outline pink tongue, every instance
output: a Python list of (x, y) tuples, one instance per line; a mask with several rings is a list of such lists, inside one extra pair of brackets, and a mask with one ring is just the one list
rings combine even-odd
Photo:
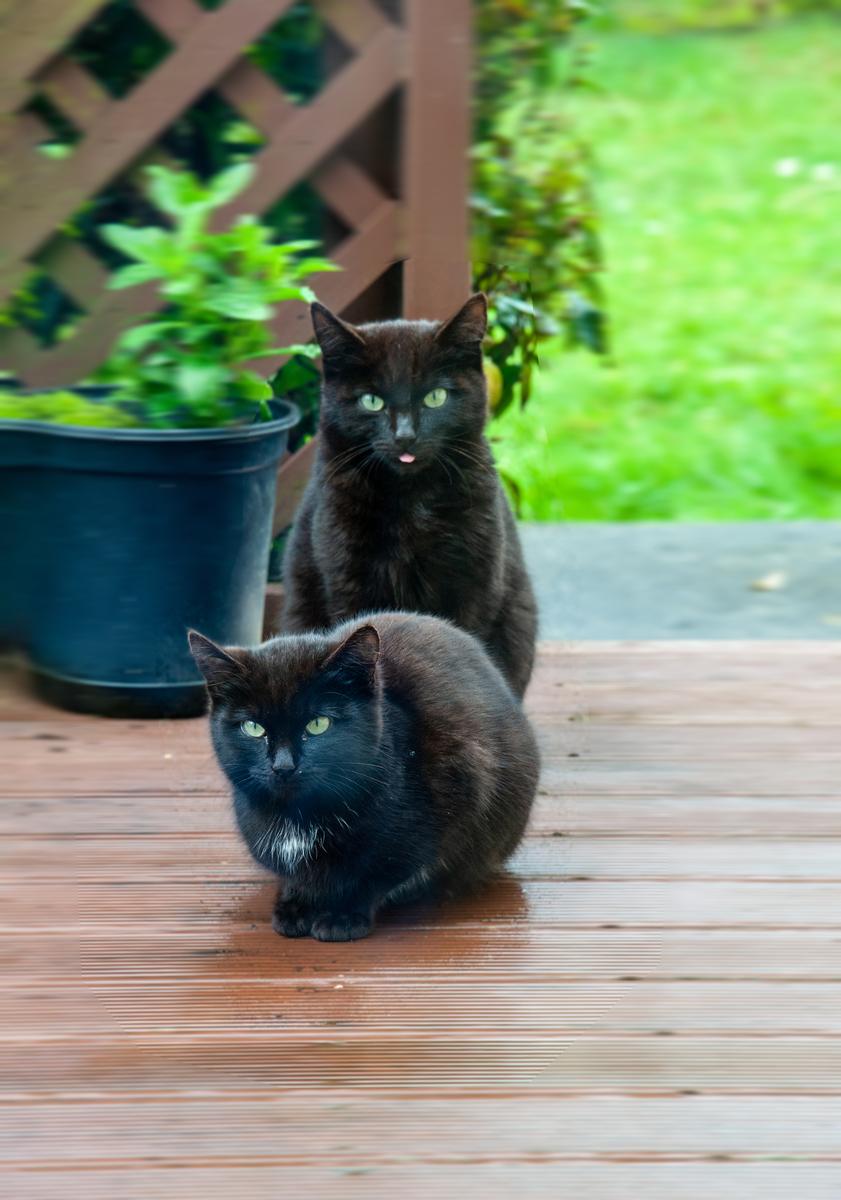
[(406, 463), (413, 463), (415, 460), (415, 456), (409, 453), (404, 453), (399, 456), (399, 461)]

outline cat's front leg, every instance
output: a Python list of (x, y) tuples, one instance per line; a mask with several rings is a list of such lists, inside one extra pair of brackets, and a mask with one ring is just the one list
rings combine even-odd
[(373, 928), (373, 913), (369, 910), (364, 912), (360, 906), (340, 910), (327, 909), (318, 913), (313, 920), (310, 930), (312, 938), (326, 942), (335, 942), (356, 940), (368, 936)]
[(420, 884), (428, 882), (430, 875), (424, 868), (397, 882), (394, 868), (368, 879), (347, 881), (342, 889), (313, 899), (314, 917), (310, 931), (312, 937), (322, 941), (350, 941), (368, 936), (373, 930), (378, 912), (391, 900), (419, 894)]
[(315, 919), (315, 913), (311, 902), (293, 891), (281, 889), (277, 895), (272, 917), (272, 927), (276, 933), (286, 937), (302, 937), (309, 936)]
[(433, 874), (432, 869), (422, 867), (410, 873), (391, 870), (379, 875), (375, 881), (357, 881), (341, 894), (314, 900), (313, 907), (315, 914), (310, 931), (312, 937), (324, 941), (347, 941), (362, 938), (371, 933), (378, 913), (383, 907), (395, 902), (413, 902), (427, 895)]
[(322, 941), (351, 941), (367, 936), (373, 928), (373, 905), (357, 900), (339, 900), (333, 897), (312, 898), (304, 896), (291, 889), (282, 890), (278, 893), (272, 918), (272, 928), (283, 936), (293, 938), (310, 936)]

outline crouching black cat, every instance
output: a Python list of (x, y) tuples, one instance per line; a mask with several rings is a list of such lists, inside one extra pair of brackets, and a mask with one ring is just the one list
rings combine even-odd
[(478, 885), (514, 850), (524, 831), (536, 788), (539, 760), (532, 729), (505, 680), (474, 638), (439, 618), (389, 612), (355, 619), (329, 633), (280, 636), (254, 649), (222, 648), (196, 632), (189, 634), (192, 653), (207, 682), (211, 703), (211, 732), (218, 760), (231, 782), (238, 826), (255, 860), (284, 878), (272, 922), (285, 936), (310, 936), (327, 941), (350, 940), (370, 933), (377, 911), (388, 903), (452, 894)]

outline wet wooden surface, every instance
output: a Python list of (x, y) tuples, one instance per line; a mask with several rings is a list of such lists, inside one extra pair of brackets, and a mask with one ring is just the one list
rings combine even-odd
[(113, 722), (64, 714), (33, 701), (12, 672), (0, 690), (0, 967), (4, 981), (0, 1034), (3, 1194), (21, 1198), (319, 1197), (524, 1197), (839, 1200), (841, 1187), (841, 644), (545, 645), (528, 701), (545, 756), (541, 790), (529, 836), (507, 875), (483, 895), (452, 907), (393, 916), (367, 941), (339, 946), (279, 939), (267, 924), (274, 887), (239, 847), (203, 722)]

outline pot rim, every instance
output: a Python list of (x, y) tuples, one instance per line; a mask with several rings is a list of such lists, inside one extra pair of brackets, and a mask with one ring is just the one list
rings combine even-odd
[[(293, 402), (274, 397), (272, 405), (285, 411), (270, 421), (252, 423), (247, 425), (205, 428), (187, 428), (165, 429), (87, 427), (41, 421), (0, 418), (0, 431), (15, 431), (86, 441), (111, 441), (143, 443), (246, 441), (256, 440), (293, 428), (300, 419), (300, 411)], [(39, 389), (40, 392), (60, 389)]]

